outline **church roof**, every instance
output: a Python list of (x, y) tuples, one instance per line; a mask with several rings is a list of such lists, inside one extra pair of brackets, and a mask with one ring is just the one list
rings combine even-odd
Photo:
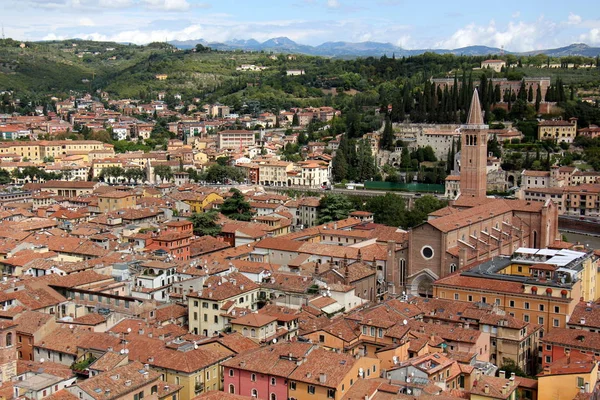
[(483, 125), (484, 123), (482, 111), (480, 103), (477, 89), (475, 89), (473, 93), (472, 99), (469, 111), (467, 121), (467, 125)]

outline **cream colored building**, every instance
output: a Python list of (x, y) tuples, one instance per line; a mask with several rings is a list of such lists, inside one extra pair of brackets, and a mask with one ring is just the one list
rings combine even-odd
[(553, 140), (559, 143), (561, 142), (572, 143), (577, 133), (577, 118), (571, 118), (567, 121), (561, 120), (541, 121), (538, 125), (538, 140)]
[(259, 180), (261, 185), (274, 186), (288, 186), (288, 172), (293, 171), (293, 163), (291, 162), (275, 160), (269, 160), (267, 161), (262, 161), (258, 163), (259, 167)]

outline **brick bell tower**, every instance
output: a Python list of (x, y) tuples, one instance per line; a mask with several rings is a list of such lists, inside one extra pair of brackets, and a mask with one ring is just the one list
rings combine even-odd
[(477, 88), (475, 89), (473, 95), (466, 124), (462, 125), (460, 167), (460, 192), (462, 197), (478, 197), (482, 198), (486, 197), (487, 177), (487, 151), (488, 125), (484, 125), (482, 110), (480, 104)]
[(17, 375), (17, 361), (16, 324), (10, 321), (2, 321), (0, 324), (0, 382), (7, 382)]

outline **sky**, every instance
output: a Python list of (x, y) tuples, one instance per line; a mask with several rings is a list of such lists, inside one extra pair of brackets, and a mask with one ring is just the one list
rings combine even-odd
[(574, 43), (585, 43), (591, 46), (600, 46), (600, 7), (596, 0), (545, 1), (531, 0), (504, 0), (497, 2), (458, 0), (212, 0), (0, 0), (0, 22), (4, 28), (5, 36), (21, 40), (50, 40), (76, 38), (145, 44), (153, 41), (202, 39), (219, 42), (235, 39), (255, 39), (259, 41), (285, 36), (301, 44), (316, 45), (330, 41), (362, 42), (367, 41), (388, 42), (406, 49), (457, 48), (473, 45), (484, 45), (514, 51), (537, 50), (564, 46)]

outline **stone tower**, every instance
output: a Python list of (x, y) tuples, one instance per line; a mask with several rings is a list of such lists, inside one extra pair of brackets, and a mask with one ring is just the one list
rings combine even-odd
[(481, 108), (477, 89), (475, 89), (472, 99), (466, 124), (462, 126), (461, 145), (460, 186), (460, 192), (462, 197), (480, 197), (482, 198), (486, 196), (487, 177), (487, 148), (488, 126), (484, 124), (482, 110)]

